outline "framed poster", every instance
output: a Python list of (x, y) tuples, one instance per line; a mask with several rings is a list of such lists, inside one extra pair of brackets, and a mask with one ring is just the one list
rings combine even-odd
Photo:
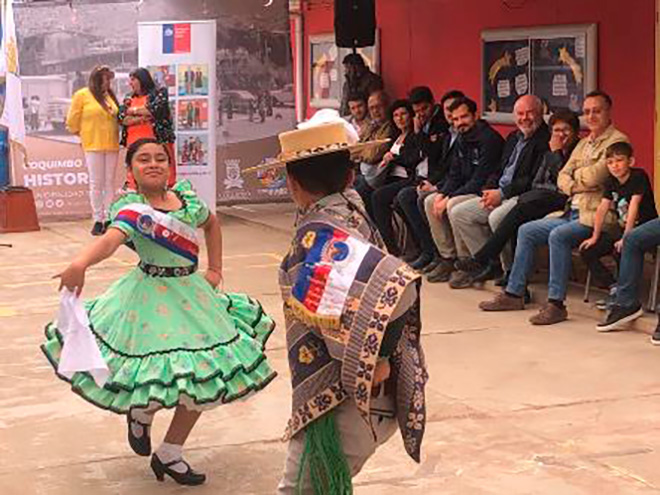
[(567, 108), (580, 114), (585, 95), (597, 88), (597, 24), (584, 25), (554, 26), (530, 28), (487, 30), (482, 32), (482, 89), (481, 106), (484, 119), (496, 123), (513, 123), (513, 105), (518, 97), (527, 94), (534, 94), (543, 100), (546, 115), (559, 108)]
[[(310, 58), (310, 72), (309, 83), (310, 105), (315, 108), (334, 108), (339, 109), (341, 102), (341, 93), (345, 77), (342, 59), (353, 50), (346, 48), (340, 48), (336, 46), (334, 33), (310, 36), (309, 54)], [(375, 46), (370, 47), (358, 48), (357, 52), (363, 57), (367, 66), (375, 73), (379, 73), (379, 34), (377, 30)]]

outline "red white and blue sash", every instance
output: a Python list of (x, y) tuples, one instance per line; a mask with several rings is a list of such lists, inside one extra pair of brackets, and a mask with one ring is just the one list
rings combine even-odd
[(113, 220), (126, 224), (134, 229), (137, 233), (174, 253), (197, 264), (199, 251), (199, 243), (195, 229), (183, 222), (165, 213), (156, 210), (149, 205), (134, 203), (122, 208)]
[(292, 306), (303, 319), (334, 328), (338, 327), (351, 287), (356, 281), (366, 283), (381, 260), (385, 257), (385, 253), (368, 243), (356, 238), (341, 230), (329, 226), (305, 232), (300, 242), (307, 253), (292, 289)]

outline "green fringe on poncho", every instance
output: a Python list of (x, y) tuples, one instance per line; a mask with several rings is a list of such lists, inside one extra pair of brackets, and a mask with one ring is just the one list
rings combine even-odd
[(315, 495), (353, 495), (351, 472), (342, 447), (340, 436), (336, 426), (333, 410), (315, 421), (305, 428), (305, 444), (301, 459), (296, 491), (298, 495), (302, 493), (303, 478), (308, 471)]

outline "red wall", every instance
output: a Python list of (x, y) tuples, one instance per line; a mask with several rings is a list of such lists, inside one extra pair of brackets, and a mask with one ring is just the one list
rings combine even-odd
[[(652, 174), (653, 168), (654, 108), (655, 96), (654, 46), (655, 0), (507, 0), (508, 8), (503, 0), (377, 0), (377, 14), (381, 40), (381, 71), (391, 96), (403, 96), (410, 87), (421, 84), (429, 85), (438, 96), (450, 88), (459, 88), (478, 101), (480, 92), (480, 33), (482, 29), (560, 24), (598, 23), (598, 68), (599, 87), (611, 94), (614, 100), (614, 116), (617, 127), (629, 136), (635, 147), (639, 164)], [(309, 57), (307, 35), (333, 32), (333, 13), (330, 1), (308, 0), (304, 12), (305, 48), (305, 91), (308, 91)]]

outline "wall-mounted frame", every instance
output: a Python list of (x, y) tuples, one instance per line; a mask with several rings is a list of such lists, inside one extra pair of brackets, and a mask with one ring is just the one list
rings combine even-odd
[[(339, 109), (341, 101), (341, 95), (344, 78), (344, 70), (341, 60), (352, 51), (347, 48), (338, 48), (335, 43), (335, 37), (333, 33), (327, 34), (309, 36), (309, 84), (310, 106), (317, 108), (334, 108)], [(363, 56), (367, 65), (372, 71), (379, 73), (380, 69), (379, 50), (379, 32), (376, 31), (376, 44), (372, 47), (358, 48), (357, 52)]]
[(541, 98), (548, 114), (558, 108), (568, 108), (580, 114), (585, 95), (597, 88), (597, 28), (595, 24), (486, 30), (481, 33), (482, 43), (481, 107), (484, 118), (492, 123), (513, 123), (513, 104), (520, 95), (534, 94)]

